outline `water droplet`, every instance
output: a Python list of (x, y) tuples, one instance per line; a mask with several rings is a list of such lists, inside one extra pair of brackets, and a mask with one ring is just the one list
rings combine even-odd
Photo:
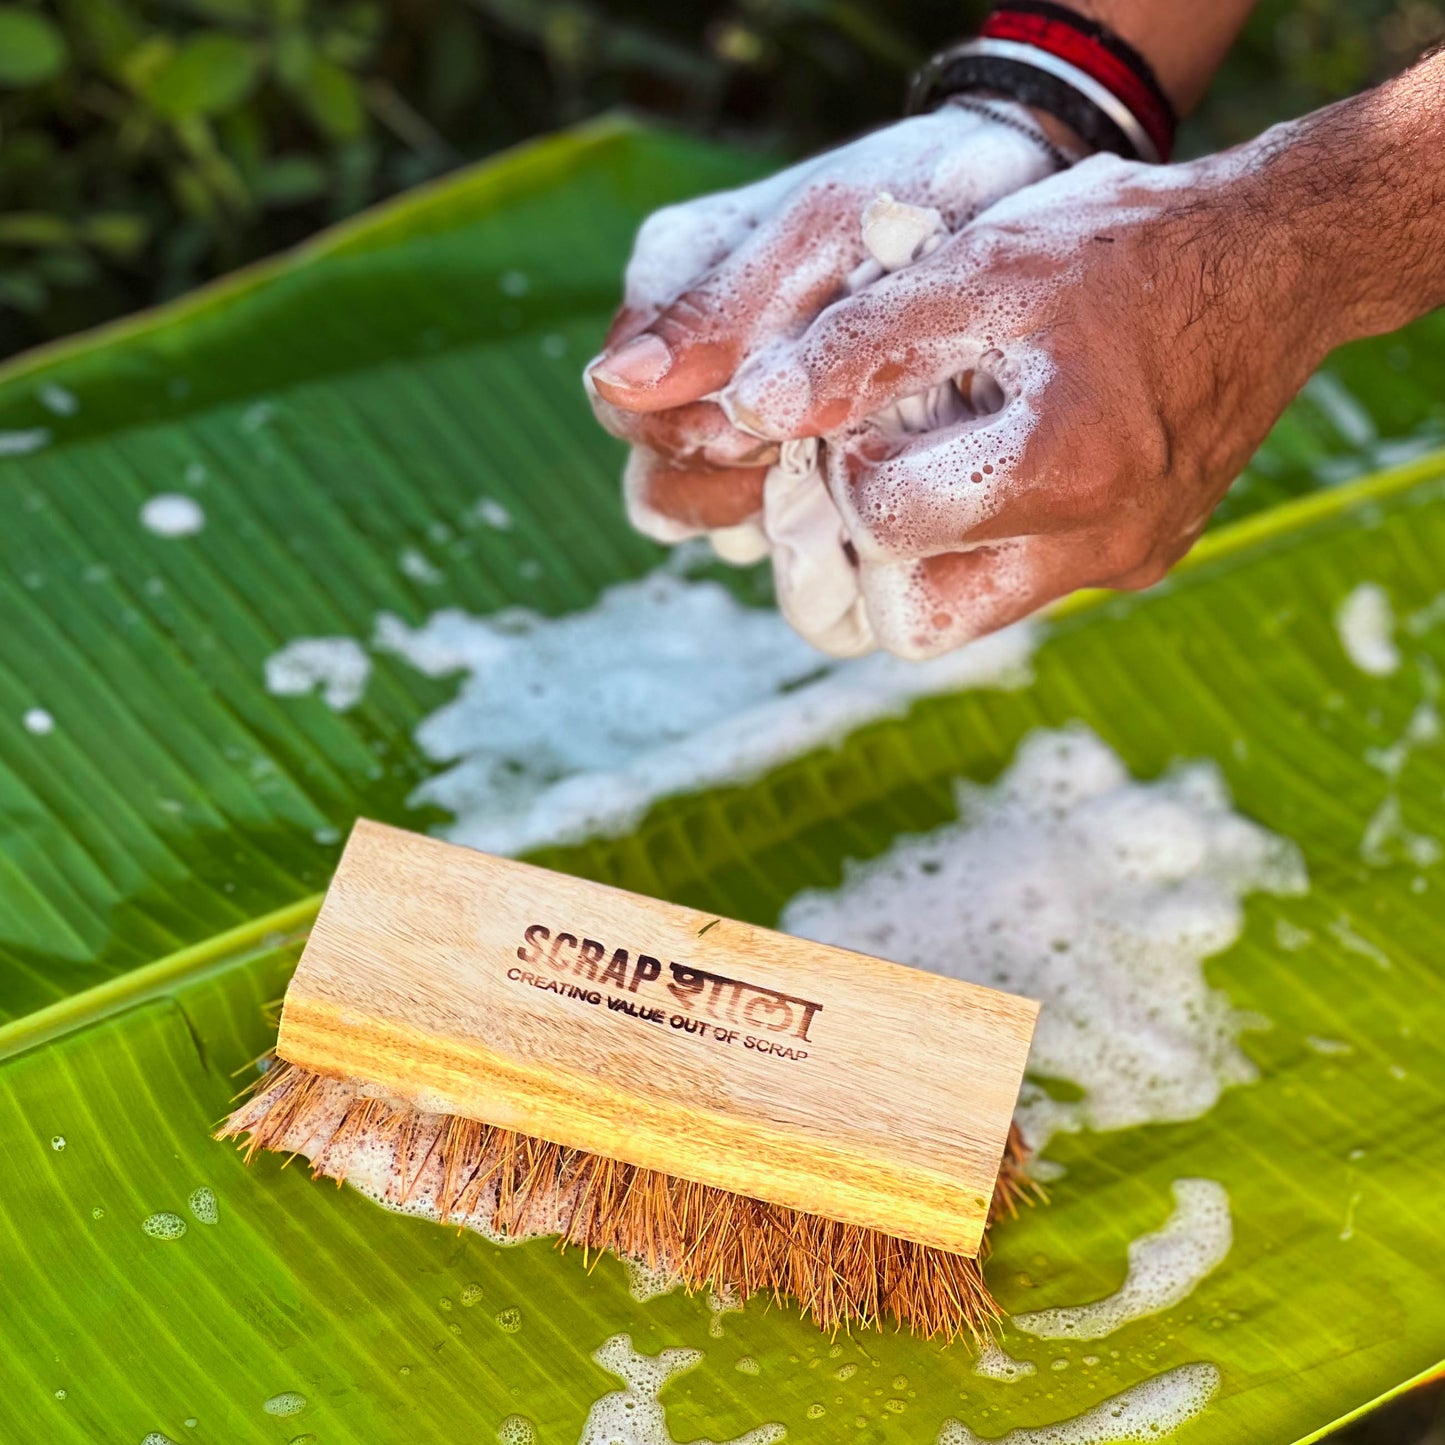
[(495, 1318), (497, 1323), (504, 1332), (515, 1333), (521, 1329), (522, 1323), (521, 1311), (516, 1308), (509, 1308), (498, 1313)]
[(59, 1401), (63, 1401), (67, 1398), (68, 1394), (67, 1390), (64, 1388), (57, 1388), (54, 1392), (54, 1398)]
[(497, 1438), (499, 1445), (535, 1445), (536, 1433), (533, 1424), (527, 1417), (513, 1414), (505, 1418), (498, 1427)]
[(845, 1381), (850, 1378), (855, 1374), (858, 1368), (856, 1364), (851, 1362), (843, 1365), (835, 1372), (835, 1378), (841, 1381)]
[(161, 1211), (153, 1214), (143, 1221), (142, 1227), (146, 1233), (154, 1238), (162, 1240), (175, 1240), (186, 1234), (187, 1226), (184, 1220), (174, 1213)]
[(452, 1322), (448, 1327), (449, 1331), (454, 1335), (460, 1336), (462, 1333), (462, 1328), (459, 1323)]
[(183, 1425), (189, 1429), (193, 1429), (197, 1427), (199, 1423), (197, 1417), (189, 1417), (183, 1421)]
[(818, 1419), (825, 1415), (826, 1411), (825, 1407), (820, 1403), (814, 1402), (807, 1407), (806, 1414), (808, 1419)]
[(92, 1208), (91, 1215), (93, 1219), (98, 1220), (104, 1218), (105, 1212), (102, 1207), (97, 1206)]
[(198, 1222), (207, 1225), (217, 1225), (219, 1217), (217, 1196), (209, 1186), (199, 1186), (189, 1197), (188, 1204), (191, 1212)]
[(411, 1367), (403, 1364), (399, 1369), (398, 1373), (403, 1376), (409, 1376), (412, 1372)]
[(892, 1381), (892, 1388), (899, 1391), (907, 1389), (908, 1384), (908, 1378), (904, 1375), (899, 1374)]
[(67, 1146), (67, 1139), (62, 1135), (57, 1135), (52, 1137), (51, 1141), (51, 1146), (54, 1151), (59, 1152), (64, 1151)]
[(463, 1307), (472, 1307), (479, 1303), (483, 1296), (483, 1290), (479, 1284), (472, 1283), (465, 1286), (460, 1293), (460, 1301)]
[(288, 1417), (298, 1414), (306, 1408), (308, 1401), (304, 1395), (295, 1391), (285, 1391), (267, 1399), (262, 1407), (265, 1412), (276, 1417)]

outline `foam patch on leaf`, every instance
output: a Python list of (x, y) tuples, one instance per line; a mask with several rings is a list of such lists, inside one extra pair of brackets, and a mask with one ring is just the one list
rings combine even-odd
[(1138, 1237), (1128, 1246), (1128, 1272), (1121, 1288), (1110, 1296), (1088, 1304), (1014, 1315), (1012, 1324), (1022, 1331), (1046, 1339), (1094, 1340), (1106, 1337), (1128, 1323), (1169, 1308), (1187, 1298), (1200, 1282), (1226, 1258), (1232, 1245), (1232, 1221), (1227, 1193), (1218, 1182), (1205, 1179), (1182, 1179), (1172, 1185), (1177, 1208), (1159, 1231)]
[[(1167, 1371), (1115, 1396), (1083, 1414), (1055, 1424), (1031, 1429), (1015, 1429), (987, 1445), (1112, 1445), (1116, 1442), (1152, 1442), (1166, 1437), (1203, 1412), (1221, 1382), (1218, 1368), (1208, 1363), (1194, 1363)], [(986, 1445), (986, 1441), (955, 1419), (945, 1423), (936, 1445)]]
[(300, 696), (319, 690), (324, 701), (337, 712), (347, 710), (361, 700), (370, 672), (372, 662), (357, 640), (346, 637), (304, 637), (295, 639), (266, 659), (265, 674), (268, 691), (281, 696)]
[(385, 613), (378, 621), (375, 647), (399, 655), (428, 676), (466, 674), (457, 697), (422, 721), (415, 736), (426, 757), (448, 766), (413, 793), (413, 805), (437, 804), (455, 816), (444, 832), (452, 841), (503, 854), (627, 830), (660, 798), (748, 780), (793, 757), (837, 742), (864, 722), (903, 712), (917, 697), (973, 686), (1017, 686), (1025, 682), (1038, 631), (1023, 624), (921, 667), (879, 654), (846, 662), (826, 657), (801, 640), (774, 610), (746, 607), (721, 585), (662, 572), (610, 588), (586, 611), (552, 619), (518, 608), (480, 619), (456, 610), (440, 611), (416, 629)]
[[(624, 1381), (626, 1387), (603, 1397), (592, 1404), (578, 1445), (675, 1445), (658, 1394), (664, 1384), (675, 1375), (695, 1366), (704, 1356), (697, 1350), (670, 1348), (650, 1357), (634, 1350), (629, 1336), (623, 1333), (609, 1338), (592, 1356), (598, 1364)], [(724, 1445), (769, 1445), (784, 1438), (786, 1432), (782, 1424), (768, 1423), (747, 1432)], [(717, 1445), (711, 1440), (697, 1440), (692, 1445)]]
[[(1243, 899), (1252, 892), (1299, 894), (1308, 886), (1299, 849), (1234, 813), (1219, 770), (1205, 761), (1181, 767), (1151, 783), (1136, 782), (1110, 748), (1084, 727), (1037, 732), (1023, 742), (1012, 766), (993, 787), (958, 783), (959, 820), (925, 835), (901, 838), (877, 860), (849, 866), (839, 889), (803, 892), (787, 906), (780, 921), (784, 931), (1033, 997), (1043, 1003), (1018, 1118), (1031, 1144), (1042, 1149), (1055, 1130), (1112, 1129), (1196, 1118), (1212, 1107), (1224, 1089), (1257, 1077), (1237, 1040), (1257, 1019), (1236, 1009), (1204, 980), (1203, 961), (1237, 941), (1243, 929)], [(1068, 1080), (1084, 1093), (1079, 1100), (1056, 1100), (1041, 1084), (1049, 1080)]]

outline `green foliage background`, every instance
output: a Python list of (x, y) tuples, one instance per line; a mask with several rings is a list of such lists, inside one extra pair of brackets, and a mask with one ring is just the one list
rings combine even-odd
[[(929, 50), (965, 32), (985, 6), (976, 0), (609, 0), (38, 0), (0, 2), (0, 355), (166, 298), (298, 239), (383, 197), (535, 134), (624, 103), (702, 132), (794, 155), (896, 114), (906, 72)], [(1184, 141), (1187, 150), (1227, 143), (1394, 72), (1445, 31), (1439, 0), (1264, 0)]]

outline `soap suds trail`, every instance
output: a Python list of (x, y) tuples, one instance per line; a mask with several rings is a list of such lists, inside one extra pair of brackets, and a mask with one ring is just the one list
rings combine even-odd
[[(375, 648), (399, 655), (429, 677), (465, 673), (459, 695), (420, 723), (415, 738), (426, 757), (448, 767), (415, 790), (412, 805), (436, 804), (455, 816), (443, 833), (453, 841), (504, 855), (629, 829), (659, 798), (750, 780), (789, 758), (840, 740), (863, 723), (903, 712), (915, 698), (968, 687), (1023, 685), (1038, 632), (1024, 624), (926, 665), (908, 664), (882, 654), (840, 663), (813, 650), (772, 610), (745, 607), (717, 582), (683, 578), (665, 570), (606, 590), (591, 609), (552, 620), (518, 608), (481, 618), (446, 609), (413, 630), (386, 613), (378, 619)], [(268, 662), (268, 682), (302, 692), (322, 678), (318, 659), (294, 645)], [(357, 643), (350, 672), (328, 676), (328, 696), (359, 697)], [(284, 656), (288, 667), (273, 677), (273, 665)]]
[[(674, 1376), (696, 1365), (703, 1357), (700, 1351), (676, 1348), (664, 1350), (654, 1357), (635, 1352), (629, 1336), (623, 1333), (609, 1338), (592, 1356), (598, 1364), (625, 1382), (625, 1388), (602, 1397), (591, 1405), (578, 1445), (675, 1445), (658, 1394), (664, 1384)], [(745, 1433), (725, 1445), (771, 1445), (786, 1435), (783, 1425), (769, 1422)], [(690, 1445), (716, 1445), (712, 1440), (696, 1440)]]
[(298, 637), (265, 660), (265, 674), (268, 691), (285, 697), (305, 695), (319, 688), (324, 701), (334, 710), (343, 711), (355, 705), (363, 695), (371, 668), (371, 661), (361, 644), (351, 637)]
[[(1022, 743), (1011, 767), (993, 786), (956, 785), (960, 819), (929, 834), (901, 838), (877, 860), (848, 866), (837, 890), (804, 892), (785, 907), (780, 924), (784, 931), (1034, 997), (1043, 1004), (1018, 1117), (1030, 1144), (1041, 1150), (1057, 1130), (1115, 1129), (1195, 1118), (1210, 1110), (1224, 1088), (1253, 1081), (1257, 1072), (1237, 1044), (1240, 1033), (1261, 1021), (1236, 1009), (1204, 980), (1203, 961), (1238, 940), (1243, 928), (1242, 900), (1248, 893), (1303, 894), (1308, 883), (1299, 849), (1234, 813), (1219, 770), (1206, 761), (1181, 766), (1152, 783), (1136, 782), (1108, 746), (1082, 726), (1033, 734)], [(1084, 1092), (1078, 1101), (1054, 1101), (1039, 1080), (1068, 1079)]]
[(52, 432), (47, 428), (42, 427), (25, 430), (10, 430), (0, 431), (0, 458), (24, 456), (42, 449), (52, 441)]
[(1012, 1326), (1042, 1339), (1101, 1340), (1129, 1322), (1169, 1309), (1189, 1296), (1201, 1281), (1225, 1259), (1232, 1245), (1232, 1221), (1227, 1193), (1218, 1182), (1205, 1179), (1181, 1179), (1172, 1185), (1177, 1208), (1160, 1231), (1139, 1237), (1129, 1244), (1127, 1276), (1118, 1292), (1090, 1304), (1014, 1315)]
[[(1402, 734), (1389, 744), (1366, 749), (1365, 761), (1389, 780), (1390, 788), (1366, 822), (1359, 846), (1359, 858), (1371, 867), (1388, 867), (1401, 862), (1422, 869), (1434, 866), (1445, 854), (1440, 839), (1407, 826), (1396, 786), (1416, 751), (1439, 744), (1443, 732), (1438, 702), (1441, 691), (1441, 677), (1427, 653), (1413, 658), (1423, 693)], [(1335, 621), (1339, 640), (1351, 662), (1368, 676), (1383, 677), (1398, 673), (1403, 660), (1394, 612), (1388, 592), (1376, 583), (1366, 582), (1354, 587), (1337, 607)], [(1405, 619), (1404, 632), (1417, 637), (1438, 622), (1433, 604)]]
[(1016, 1429), (994, 1441), (985, 1441), (955, 1419), (945, 1423), (936, 1445), (1112, 1445), (1116, 1442), (1153, 1442), (1166, 1437), (1203, 1412), (1221, 1382), (1218, 1368), (1205, 1362), (1185, 1365), (1154, 1377), (1107, 1400), (1090, 1411), (1063, 1422), (1034, 1429)]
[(1008, 1355), (996, 1341), (989, 1339), (981, 1349), (974, 1365), (973, 1373), (977, 1376), (1007, 1383), (1015, 1383), (1020, 1379), (1035, 1375), (1037, 1366), (1031, 1362), (1018, 1360)]
[(1362, 671), (1373, 676), (1386, 676), (1394, 673), (1400, 665), (1401, 655), (1394, 638), (1395, 620), (1389, 596), (1379, 584), (1367, 582), (1358, 585), (1348, 593), (1336, 611), (1335, 622), (1341, 644), (1353, 664)]
[(624, 1259), (623, 1264), (629, 1291), (633, 1299), (643, 1303), (672, 1293), (682, 1286), (681, 1277), (664, 1269), (651, 1267), (640, 1261)]

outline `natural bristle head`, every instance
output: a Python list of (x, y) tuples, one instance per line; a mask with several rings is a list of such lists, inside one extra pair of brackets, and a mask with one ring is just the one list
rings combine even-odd
[[(923, 1336), (987, 1338), (1001, 1315), (983, 1279), (981, 1261), (575, 1150), (452, 1115), (421, 1113), (402, 1102), (369, 1096), (354, 1082), (329, 1079), (291, 1064), (278, 1064), (263, 1078), (259, 1090), (224, 1123), (218, 1137), (242, 1138), (247, 1160), (260, 1148), (308, 1157), (314, 1175), (352, 1181), (386, 1205), (509, 1239), (555, 1233), (560, 1246), (609, 1251), (678, 1277), (688, 1289), (791, 1299), (825, 1331), (895, 1322)], [(1014, 1130), (994, 1196), (993, 1213), (1012, 1212), (1034, 1190), (1023, 1170), (1025, 1150)]]

